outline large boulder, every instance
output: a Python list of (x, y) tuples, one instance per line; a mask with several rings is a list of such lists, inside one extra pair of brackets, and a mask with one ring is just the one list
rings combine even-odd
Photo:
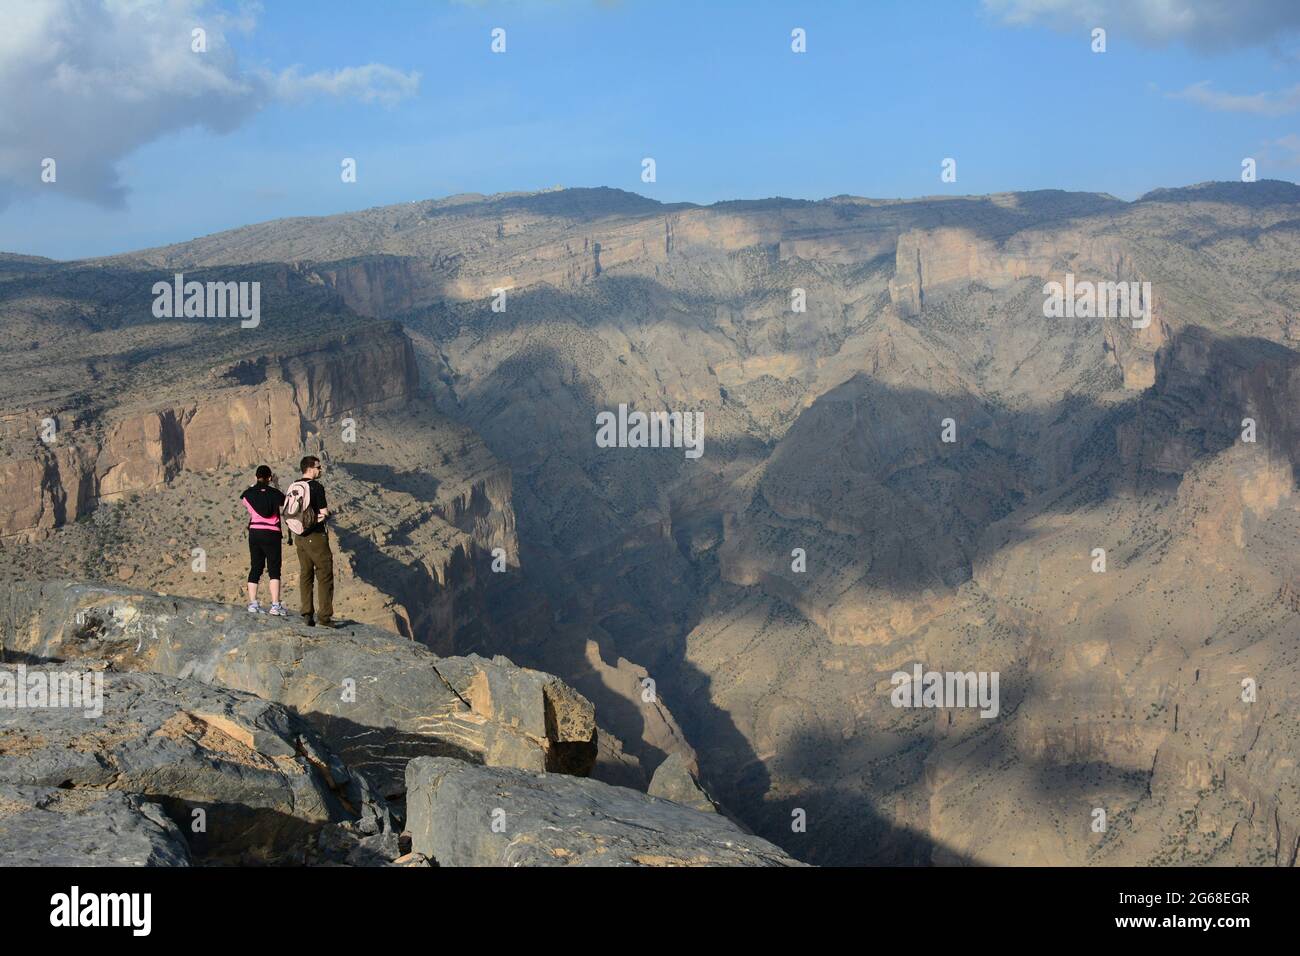
[(406, 760), (419, 755), (447, 756), (491, 765), (577, 774), (589, 773), (597, 758), (597, 734), (592, 704), (553, 675), (514, 666), (507, 658), (439, 657), (422, 645), (370, 626), (354, 625), (332, 630), (313, 629), (296, 620), (249, 614), (243, 608), (123, 588), (67, 582), (37, 582), (0, 591), (0, 639), (13, 661), (15, 652), (26, 660), (105, 659), (117, 670), (154, 672), (244, 691), (284, 705), (306, 718), (344, 762), (369, 774), (388, 796), (402, 792)]
[(423, 757), (412, 760), (406, 768), (407, 824), (412, 850), (443, 866), (801, 866), (777, 846), (744, 832), (724, 817), (587, 778), (473, 765), (452, 759)]
[(675, 802), (703, 812), (714, 813), (719, 812), (716, 804), (700, 784), (693, 769), (681, 754), (673, 753), (666, 758), (655, 771), (647, 791), (650, 795)]
[[(24, 694), (24, 706), (0, 706), (0, 786), (134, 794), (155, 804), (179, 826), (194, 857), (203, 860), (251, 863), (304, 862), (323, 827), (346, 827), (372, 833), (390, 829), (387, 808), (371, 797), (368, 782), (331, 754), (308, 724), (277, 705), (254, 696), (189, 680), (142, 673), (75, 672), (70, 666), (0, 666), (0, 696), (16, 702), (15, 692)], [(99, 828), (106, 840), (123, 807), (101, 803), (83, 829), (88, 834)], [(38, 827), (53, 818), (19, 813), (13, 826)], [(55, 690), (73, 677), (88, 682), (78, 697)], [(141, 820), (132, 827), (138, 837), (155, 836)]]
[(190, 866), (190, 852), (178, 826), (157, 806), (136, 795), (116, 791), (0, 785), (0, 866), (62, 866), (73, 867), (104, 866)]

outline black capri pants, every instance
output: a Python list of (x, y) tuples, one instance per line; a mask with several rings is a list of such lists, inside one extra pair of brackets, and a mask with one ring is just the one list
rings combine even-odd
[(279, 532), (264, 530), (249, 530), (248, 537), (250, 560), (248, 583), (257, 584), (265, 567), (271, 580), (278, 580), (281, 576), (281, 537)]

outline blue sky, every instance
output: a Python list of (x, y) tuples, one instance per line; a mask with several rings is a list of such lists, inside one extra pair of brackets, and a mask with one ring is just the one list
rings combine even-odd
[[(1242, 157), (1256, 157), (1259, 177), (1294, 180), (1300, 167), (1300, 62), (1295, 3), (1184, 3), (1194, 18), (1161, 19), (1171, 3), (1095, 0), (1081, 17), (1054, 0), (978, 2), (584, 2), (351, 2), (280, 0), (257, 5), (179, 0), (141, 30), (98, 0), (48, 0), (69, 23), (49, 18), (20, 33), (34, 50), (54, 48), (92, 79), (66, 94), (55, 77), (69, 63), (20, 48), (0, 82), (56, 89), (0, 130), (21, 148), (0, 153), (0, 250), (67, 258), (122, 252), (284, 216), (322, 214), (460, 193), (607, 185), (670, 201), (849, 194), (886, 198), (1050, 188), (1103, 191), (1131, 199), (1151, 188), (1239, 178)], [(202, 75), (192, 75), (189, 24), (204, 25), (212, 41)], [(56, 183), (39, 183), (39, 159), (58, 150), (69, 154)], [(1107, 52), (1092, 53), (1089, 22), (1107, 29)], [(357, 159), (357, 183), (340, 182), (341, 158)], [(957, 159), (957, 183), (940, 182), (940, 162)], [(492, 28), (506, 29), (506, 54), (490, 52)], [(790, 32), (806, 29), (808, 52), (792, 54)], [(641, 182), (641, 159), (656, 159), (657, 183)], [(370, 65), (377, 69), (360, 77), (339, 72)], [(150, 30), (165, 39), (139, 47)]]

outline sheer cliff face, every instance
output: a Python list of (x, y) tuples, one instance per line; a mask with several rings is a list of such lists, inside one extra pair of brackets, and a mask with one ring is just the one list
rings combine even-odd
[(6, 504), (0, 536), (44, 531), (86, 516), (98, 503), (157, 489), (184, 471), (208, 472), (228, 468), (247, 468), (265, 461), (287, 462), (302, 455), (306, 433), (346, 413), (358, 414), (406, 405), (416, 397), (418, 377), (411, 343), (397, 327), (388, 326), (361, 333), (339, 335), (296, 354), (264, 356), (214, 370), (209, 381), (195, 384), (191, 399), (147, 408), (151, 395), (119, 396), (122, 403), (81, 410), (74, 416), (53, 416), (49, 442), (42, 439), (43, 420), (14, 421), (23, 431), (6, 442), (12, 449), (0, 475), (0, 492)]
[[(839, 199), (666, 206), (611, 189), (457, 198), (229, 232), (96, 265), (113, 281), (125, 269), (207, 270), (278, 261), (285, 288), (340, 320), (399, 319), (402, 342), (250, 353), (221, 365), (217, 421), (274, 422), (257, 434), (329, 443), (339, 417), (360, 408), (360, 436), (333, 473), (350, 500), (345, 573), (369, 618), (446, 650), (497, 652), (562, 675), (588, 696), (648, 771), (670, 751), (695, 759), (709, 792), (766, 836), (813, 862), (1293, 862), (1300, 800), (1284, 781), (1300, 743), (1282, 715), (1294, 711), (1297, 565), (1297, 254), (1300, 189), (1262, 182), (1163, 191), (1130, 204), (1105, 196), (1052, 192), (898, 202)], [(189, 482), (193, 428), (171, 402), (171, 417), (123, 428), (117, 453), (55, 445), (11, 466), (48, 490), (0, 519), (47, 528), (136, 482)], [(999, 673), (999, 715), (893, 706), (891, 676), (919, 661), (929, 670)], [(597, 447), (596, 413), (619, 408), (702, 413), (705, 449)], [(1048, 315), (1047, 286), (1149, 282), (1141, 314)], [(220, 470), (241, 455), (232, 436), (201, 461)], [(425, 389), (416, 401), (401, 384), (415, 367)], [(491, 547), (509, 555), (505, 573), (488, 568)], [(792, 810), (808, 811), (807, 833), (790, 831)], [(1098, 807), (1114, 822), (1104, 834), (1089, 828)], [(1242, 702), (1243, 679), (1261, 689), (1254, 703)], [(428, 479), (449, 455), (453, 477)]]

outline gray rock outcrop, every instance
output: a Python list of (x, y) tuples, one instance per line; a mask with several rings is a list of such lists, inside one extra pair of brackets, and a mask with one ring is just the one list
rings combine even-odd
[(136, 795), (115, 791), (0, 785), (0, 866), (74, 866), (78, 867), (163, 866), (190, 866), (190, 852), (178, 826), (157, 806)]
[(0, 630), (6, 650), (34, 660), (104, 659), (117, 670), (153, 672), (243, 691), (283, 705), (304, 717), (347, 765), (367, 773), (387, 795), (401, 794), (405, 761), (417, 755), (449, 756), (491, 765), (580, 774), (588, 773), (596, 760), (597, 738), (593, 705), (559, 679), (542, 672), (516, 667), (504, 658), (438, 657), (424, 646), (370, 626), (356, 625), (329, 631), (309, 628), (295, 621), (248, 614), (238, 607), (129, 589), (64, 582), (44, 582), (6, 588), (0, 598)]
[[(85, 699), (74, 706), (60, 705), (52, 693), (42, 706), (0, 708), (0, 786), (134, 794), (153, 803), (179, 826), (193, 855), (206, 860), (248, 863), (304, 862), (311, 837), (325, 826), (346, 824), (370, 833), (391, 829), (386, 807), (375, 801), (365, 778), (348, 770), (323, 744), (312, 729), (282, 707), (256, 697), (191, 680), (136, 673), (101, 673), (102, 690), (93, 709)], [(69, 676), (71, 667), (21, 665), (0, 669), (6, 685), (50, 682), (58, 675)], [(95, 804), (106, 839), (125, 810), (121, 805)], [(14, 826), (42, 826), (53, 818), (22, 813)], [(139, 835), (152, 834), (143, 820), (128, 828)], [(157, 815), (141, 809), (144, 818), (157, 824)]]
[(728, 819), (587, 778), (479, 766), (444, 758), (420, 757), (407, 764), (407, 827), (412, 837), (412, 850), (446, 866), (788, 866), (799, 864), (777, 846), (742, 831)]

